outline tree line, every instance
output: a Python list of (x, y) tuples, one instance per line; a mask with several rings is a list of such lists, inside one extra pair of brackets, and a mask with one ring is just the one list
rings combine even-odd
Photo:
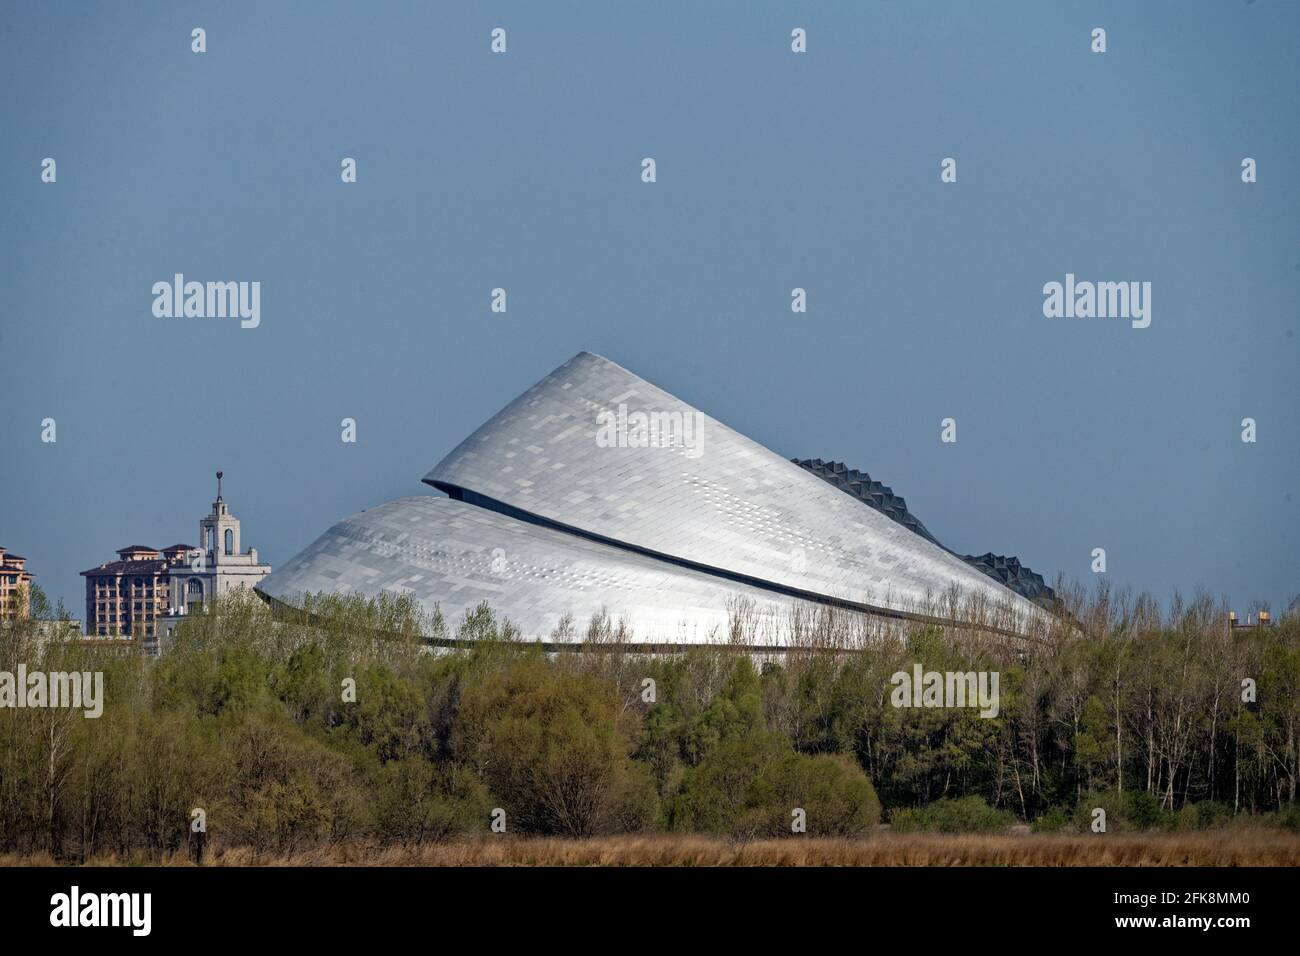
[[(185, 847), (198, 811), (212, 841), (280, 853), (326, 843), (411, 844), (503, 832), (571, 836), (662, 831), (745, 838), (810, 835), (861, 836), (885, 822), (898, 829), (987, 830), (1024, 822), (1038, 830), (1085, 830), (1095, 808), (1105, 808), (1110, 829), (1300, 826), (1296, 795), (1300, 757), (1300, 622), (1232, 631), (1222, 606), (1205, 598), (1160, 609), (1148, 598), (1116, 597), (1103, 589), (1087, 598), (1075, 593), (1068, 627), (1049, 644), (901, 623), (891, 631), (864, 631), (856, 618), (831, 609), (794, 621), (787, 651), (758, 657), (732, 648), (750, 642), (743, 606), (729, 635), (679, 654), (638, 654), (621, 623), (599, 611), (582, 632), (572, 619), (561, 623), (560, 636), (583, 640), (583, 653), (546, 653), (483, 605), (452, 626), (404, 597), (312, 599), (302, 615), (277, 614), (252, 595), (231, 597), (183, 623), (163, 658), (55, 639), (34, 619), (0, 625), (0, 671), (103, 671), (106, 701), (98, 720), (66, 707), (0, 709), (0, 851), (82, 859), (104, 854), (159, 856)], [(969, 707), (895, 707), (892, 676), (918, 665), (931, 672), (997, 671), (1001, 698), (996, 718)], [(466, 641), (459, 649), (429, 648), (430, 632)]]

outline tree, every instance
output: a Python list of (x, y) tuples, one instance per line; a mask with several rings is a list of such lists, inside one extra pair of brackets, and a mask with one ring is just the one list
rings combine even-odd
[(509, 666), (463, 692), (453, 738), (454, 753), (475, 767), (516, 826), (523, 832), (580, 836), (644, 827), (654, 818), (656, 799), (649, 772), (631, 761), (629, 753), (632, 719), (613, 684), (587, 675), (562, 674), (538, 656)]

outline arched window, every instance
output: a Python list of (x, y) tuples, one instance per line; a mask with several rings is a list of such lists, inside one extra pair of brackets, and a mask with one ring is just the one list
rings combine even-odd
[(202, 609), (204, 598), (204, 590), (202, 581), (197, 578), (188, 578), (186, 585), (186, 600), (187, 612), (191, 613)]
[(233, 529), (226, 529), (224, 533), (224, 551), (226, 555), (233, 555), (234, 543)]

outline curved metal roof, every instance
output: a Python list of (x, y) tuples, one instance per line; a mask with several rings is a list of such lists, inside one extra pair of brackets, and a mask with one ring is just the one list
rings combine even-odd
[(492, 511), (439, 496), (401, 498), (342, 520), (257, 586), (261, 593), (294, 607), (304, 594), (347, 592), (369, 597), (385, 592), (413, 595), (430, 614), (437, 604), (452, 633), (465, 614), (484, 601), (531, 637), (549, 638), (564, 615), (572, 615), (577, 640), (584, 638), (591, 615), (604, 609), (612, 619), (624, 619), (637, 642), (677, 644), (727, 641), (729, 608), (736, 599), (752, 600), (752, 613), (775, 626), (790, 609), (791, 600), (514, 519)]
[(567, 613), (582, 641), (591, 615), (601, 610), (626, 621), (636, 642), (672, 645), (728, 640), (729, 612), (740, 600), (753, 646), (780, 647), (795, 609), (834, 606), (874, 615), (949, 623), (975, 615), (987, 629), (1021, 636), (1049, 619), (1040, 608), (874, 508), (602, 357), (583, 351), (516, 399), (472, 434), (427, 474), (425, 481), (451, 496), (404, 498), (344, 519), (258, 585), (259, 593), (293, 606), (308, 592), (411, 593), (430, 611), (438, 605), (449, 627), (484, 600), (531, 638), (547, 639)]
[[(583, 351), (539, 382), (474, 432), (429, 472), (424, 481), (453, 494), (463, 489), (543, 519), (651, 554), (685, 561), (698, 568), (730, 572), (758, 582), (872, 608), (913, 612), (955, 593), (1003, 608), (1013, 630), (1041, 619), (1043, 611), (951, 554), (789, 461), (603, 357)], [(612, 442), (601, 425), (630, 419), (638, 411), (653, 420), (695, 423), (672, 440)]]

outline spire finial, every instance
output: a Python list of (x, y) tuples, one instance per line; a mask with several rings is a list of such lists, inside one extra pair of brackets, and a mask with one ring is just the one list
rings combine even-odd
[(223, 500), (221, 498), (221, 481), (223, 477), (223, 473), (220, 469), (216, 473), (218, 484), (218, 488), (217, 501)]

